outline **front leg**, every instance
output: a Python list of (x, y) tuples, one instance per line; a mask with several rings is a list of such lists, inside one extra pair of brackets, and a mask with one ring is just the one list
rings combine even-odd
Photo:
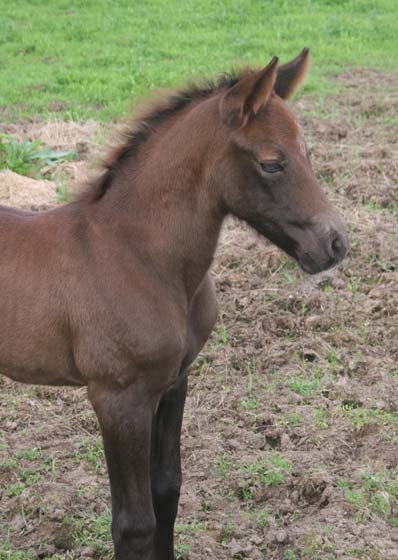
[(112, 535), (114, 543), (116, 560), (152, 560), (155, 528), (156, 524), (152, 501), (150, 475), (150, 454), (152, 421), (156, 403), (151, 403), (147, 396), (135, 384), (119, 390), (92, 383), (89, 387), (89, 398), (98, 417), (102, 433), (110, 481), (112, 501)]
[(187, 389), (187, 378), (185, 373), (177, 386), (172, 388), (163, 396), (154, 420), (152, 435), (152, 464), (151, 469), (153, 504), (156, 517), (155, 551), (154, 560), (174, 560), (174, 525), (177, 514), (181, 483), (181, 472), (180, 441), (184, 407)]
[(188, 329), (188, 347), (180, 372), (179, 382), (162, 397), (153, 423), (151, 472), (153, 501), (157, 524), (155, 538), (155, 551), (154, 560), (173, 560), (174, 523), (176, 518), (180, 493), (181, 477), (180, 441), (184, 407), (187, 389), (187, 369), (189, 365), (196, 357), (202, 348), (210, 334), (216, 319), (217, 309), (213, 284), (209, 276), (206, 276), (198, 290), (191, 305)]

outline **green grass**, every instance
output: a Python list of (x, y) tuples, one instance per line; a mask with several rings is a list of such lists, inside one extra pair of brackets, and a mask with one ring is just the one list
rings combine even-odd
[(340, 409), (340, 413), (348, 419), (353, 426), (359, 428), (373, 424), (378, 424), (381, 426), (387, 426), (390, 428), (397, 428), (398, 424), (398, 415), (394, 412), (363, 407), (358, 407), (350, 405), (341, 405)]
[(50, 480), (56, 473), (57, 468), (55, 458), (44, 455), (40, 449), (36, 448), (32, 448), (24, 451), (16, 452), (14, 456), (8, 461), (3, 462), (2, 469), (4, 473), (9, 472), (13, 472), (13, 482), (4, 488), (4, 493), (10, 497), (18, 497), (28, 488), (32, 489), (41, 481), (44, 479)]
[(345, 499), (354, 510), (354, 520), (360, 523), (372, 518), (376, 516), (380, 517), (393, 527), (398, 527), (398, 518), (397, 514), (398, 504), (398, 491), (397, 472), (396, 469), (392, 471), (380, 470), (373, 472), (366, 472), (357, 474), (352, 480), (341, 479), (337, 482), (337, 486), (342, 489)]
[(75, 452), (75, 457), (78, 461), (85, 460), (95, 468), (96, 472), (100, 472), (103, 470), (105, 462), (102, 441), (100, 437), (95, 438), (86, 436), (81, 438), (79, 448)]
[(35, 115), (47, 116), (54, 113), (65, 118), (95, 118), (105, 120), (119, 115), (127, 109), (130, 99), (135, 100), (153, 88), (176, 85), (198, 76), (214, 75), (240, 63), (265, 64), (274, 53), (284, 61), (296, 54), (306, 45), (312, 48), (315, 62), (306, 90), (324, 91), (331, 88), (327, 78), (341, 68), (349, 66), (368, 66), (394, 69), (398, 68), (398, 44), (396, 40), (398, 13), (395, 0), (233, 0), (201, 1), (153, 0), (149, 1), (127, 0), (54, 0), (50, 3), (44, 0), (6, 2), (1, 0), (0, 37), (0, 111), (7, 120)]
[(251, 462), (247, 462), (242, 465), (242, 472), (248, 475), (250, 487), (259, 483), (260, 487), (277, 486), (283, 483), (288, 475), (289, 475), (293, 472), (293, 468), (281, 454), (277, 452), (273, 452), (271, 456), (268, 460), (258, 460)]
[(2, 134), (0, 137), (0, 169), (9, 169), (19, 174), (39, 178), (41, 170), (45, 166), (49, 167), (75, 158), (77, 154), (74, 150), (61, 152), (57, 152), (45, 147), (38, 141), (32, 141), (26, 140), (19, 142), (10, 136)]
[(256, 525), (261, 529), (265, 529), (263, 528), (267, 527), (270, 515), (269, 511), (266, 509), (262, 509), (261, 511), (257, 513), (256, 520)]
[(0, 542), (0, 560), (34, 560), (38, 557), (33, 552), (17, 551), (11, 550), (7, 543), (4, 544)]
[(175, 527), (176, 541), (176, 560), (183, 560), (188, 557), (191, 548), (190, 543), (190, 537), (203, 531), (206, 529), (205, 523), (199, 522), (194, 520), (190, 523), (177, 523)]

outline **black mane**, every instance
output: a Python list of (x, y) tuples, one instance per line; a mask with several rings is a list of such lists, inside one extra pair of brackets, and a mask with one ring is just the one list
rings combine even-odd
[(191, 103), (198, 100), (203, 100), (220, 91), (234, 85), (239, 80), (240, 74), (221, 75), (218, 80), (200, 85), (193, 85), (186, 89), (176, 92), (157, 105), (140, 119), (132, 122), (124, 133), (120, 145), (112, 150), (110, 154), (102, 164), (103, 170), (100, 176), (94, 180), (83, 194), (83, 198), (87, 198), (92, 202), (100, 200), (110, 188), (116, 173), (127, 159), (134, 155), (157, 127), (171, 117), (184, 109)]

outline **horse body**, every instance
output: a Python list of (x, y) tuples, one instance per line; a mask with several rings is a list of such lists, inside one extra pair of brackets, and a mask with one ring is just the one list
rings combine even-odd
[(345, 256), (347, 244), (342, 223), (325, 198), (311, 170), (300, 129), (281, 98), (289, 94), (301, 78), (308, 61), (306, 50), (295, 61), (280, 68), (278, 76), (275, 60), (261, 73), (249, 72), (213, 88), (192, 90), (170, 99), (142, 119), (119, 149), (111, 154), (104, 175), (72, 204), (36, 215), (5, 209), (0, 210), (0, 370), (17, 381), (58, 385), (87, 385), (89, 398), (97, 414), (103, 437), (112, 493), (112, 532), (117, 560), (171, 560), (173, 556), (173, 530), (181, 484), (180, 435), (187, 384), (186, 371), (210, 335), (217, 313), (213, 282), (208, 274), (224, 217), (233, 213), (296, 258), (304, 270), (314, 273), (336, 264)]
[(0, 337), (0, 368), (16, 381), (35, 384), (68, 385), (86, 385), (93, 379), (103, 378), (105, 383), (123, 386), (132, 382), (135, 370), (155, 368), (161, 363), (171, 379), (163, 381), (166, 385), (172, 382), (183, 361), (187, 362), (189, 351), (189, 338), (197, 321), (192, 315), (192, 301), (182, 302), (180, 286), (167, 283), (151, 265), (151, 260), (143, 262), (139, 255), (148, 252), (142, 244), (139, 251), (122, 243), (114, 229), (102, 225), (79, 205), (71, 204), (48, 212), (36, 214), (10, 211), (6, 208), (0, 211), (0, 249), (2, 256), (0, 263), (1, 310)]

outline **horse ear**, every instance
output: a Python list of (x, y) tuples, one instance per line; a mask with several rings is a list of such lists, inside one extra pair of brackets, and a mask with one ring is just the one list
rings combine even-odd
[(277, 74), (276, 73), (277, 58), (273, 57), (269, 64), (262, 70), (258, 72), (248, 74), (241, 79), (222, 96), (220, 104), (220, 109), (223, 122), (233, 128), (240, 128), (245, 126), (251, 114), (256, 114), (262, 106), (267, 103), (273, 90)]
[(275, 91), (281, 98), (286, 99), (290, 97), (299, 86), (303, 80), (310, 64), (309, 48), (304, 48), (302, 52), (295, 58), (289, 62), (278, 67), (277, 76), (275, 84)]

